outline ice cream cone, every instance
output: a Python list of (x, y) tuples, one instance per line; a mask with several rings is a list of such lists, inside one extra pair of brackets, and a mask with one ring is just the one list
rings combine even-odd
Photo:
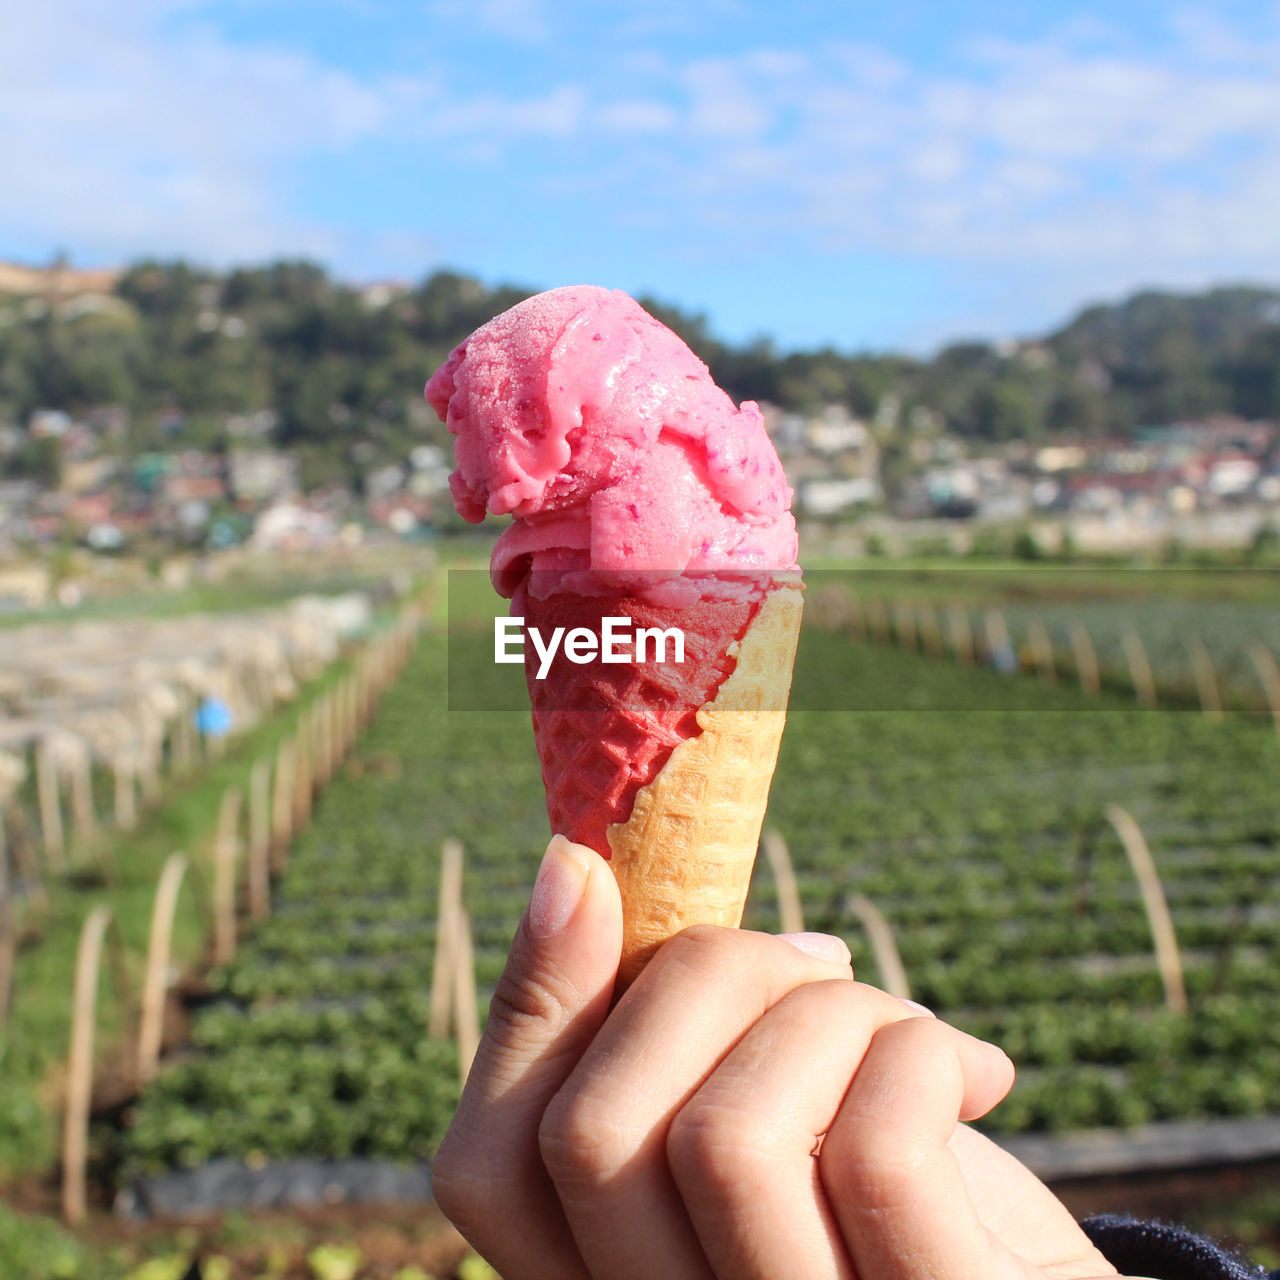
[(661, 609), (633, 599), (560, 598), (523, 604), (527, 624), (548, 634), (553, 625), (582, 625), (598, 634), (602, 618), (615, 613), (644, 626), (680, 625), (685, 637), (685, 663), (573, 664), (561, 656), (539, 680), (537, 658), (526, 645), (526, 670), (552, 830), (593, 848), (610, 860), (622, 892), (626, 935), (622, 982), (629, 983), (661, 942), (692, 923), (738, 924), (741, 919), (784, 721), (802, 605), (798, 584), (772, 588), (761, 602), (712, 601), (681, 609)]
[(768, 594), (738, 646), (736, 667), (712, 699), (696, 712), (700, 732), (678, 744), (652, 782), (638, 790), (628, 821), (608, 827), (611, 864), (623, 895), (624, 941), (619, 986), (628, 986), (662, 942), (688, 926), (705, 923), (736, 927), (741, 922), (784, 723), (802, 609), (800, 589), (786, 586)]
[[(740, 919), (782, 729), (801, 609), (795, 525), (786, 477), (756, 402), (734, 403), (684, 341), (624, 294), (591, 286), (566, 286), (525, 300), (483, 325), (456, 347), (427, 383), (424, 394), (457, 439), (450, 485), (456, 510), (473, 524), (489, 514), (513, 517), (490, 556), (493, 584), (538, 640), (564, 640), (524, 657), (552, 829), (597, 850), (612, 862), (622, 889), (629, 933), (623, 979), (630, 980), (661, 940), (699, 920), (735, 925)], [(685, 660), (621, 663), (606, 654), (601, 627), (617, 616), (661, 631), (678, 626), (689, 645)], [(600, 642), (599, 660), (564, 652), (575, 638)]]

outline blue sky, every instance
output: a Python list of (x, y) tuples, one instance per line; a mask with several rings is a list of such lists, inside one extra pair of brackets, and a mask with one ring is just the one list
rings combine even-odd
[(1227, 280), (1280, 280), (1280, 2), (949, 3), (698, 0), (48, 0), (5, 8), (0, 28), (0, 256), (38, 262), (61, 248), (86, 265), (173, 254), (216, 265), (307, 254), (349, 279), (418, 278), (441, 266), (537, 287), (588, 280), (651, 295), (707, 315), (715, 332), (736, 341), (768, 335), (780, 346), (928, 350), (949, 339), (1036, 334), (1083, 305), (1147, 285), (1186, 288)]

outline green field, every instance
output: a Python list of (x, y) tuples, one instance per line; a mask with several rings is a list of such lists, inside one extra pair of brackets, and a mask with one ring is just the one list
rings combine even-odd
[[(1064, 656), (1057, 684), (987, 669), (821, 629), (816, 608), (802, 638), (793, 702), (766, 821), (789, 843), (808, 926), (847, 938), (861, 978), (883, 980), (851, 900), (864, 894), (892, 924), (912, 995), (973, 1032), (1002, 1043), (1020, 1066), (1018, 1085), (987, 1123), (1001, 1133), (1124, 1127), (1154, 1119), (1274, 1114), (1280, 1079), (1280, 738), (1257, 706), (1214, 723), (1197, 713), (1194, 696), (1164, 697), (1159, 711), (1139, 710), (1125, 670), (1106, 671), (1101, 697), (1084, 697)], [(407, 1163), (431, 1156), (458, 1092), (454, 1048), (426, 1035), (441, 841), (455, 835), (467, 849), (465, 897), (475, 930), (481, 1010), (497, 977), (549, 832), (527, 710), (449, 712), (444, 605), (482, 630), (501, 608), (480, 573), (465, 573), (436, 598), (441, 609), (373, 723), (325, 791), (274, 892), (272, 919), (246, 931), (234, 963), (203, 972), (202, 892), (184, 897), (178, 957), (194, 973), (187, 1036), (137, 1103), (96, 1121), (93, 1155), (104, 1193), (147, 1176), (234, 1156), (251, 1166), (294, 1156), (365, 1156)], [(121, 915), (135, 976), (157, 870), (171, 848), (186, 847), (201, 859), (220, 793), (293, 722), (291, 713), (166, 799), (132, 838), (110, 842), (117, 880), (66, 882), (21, 955), (0, 1093), (0, 1173), (52, 1185), (73, 938), (90, 904), (109, 899)], [(996, 569), (956, 591), (954, 577), (863, 574), (888, 607), (964, 601), (976, 632), (992, 607), (1003, 610), (1015, 647), (1026, 646), (1026, 617), (1086, 618), (1105, 656), (1105, 623), (1177, 637), (1190, 615), (1205, 634), (1275, 638), (1276, 605), (1252, 581), (1234, 580), (1226, 598), (1106, 589), (1097, 578), (1077, 593), (1032, 574)], [(1168, 1011), (1137, 886), (1105, 809), (1118, 802), (1141, 823), (1164, 883), (1183, 957), (1190, 1012)], [(744, 923), (770, 931), (779, 927), (776, 889), (761, 859)], [(105, 1065), (118, 1053), (119, 1011), (104, 980), (99, 1060)], [(92, 1246), (74, 1274), (108, 1276)], [(18, 1219), (0, 1221), (0, 1238), (27, 1239)], [(79, 1247), (52, 1233), (41, 1258)], [(811, 593), (848, 576), (811, 575)]]
[[(866, 894), (894, 926), (913, 995), (968, 1028), (1001, 1041), (1021, 1065), (1020, 1082), (990, 1124), (1003, 1131), (1126, 1125), (1152, 1118), (1263, 1113), (1280, 1088), (1280, 800), (1280, 740), (1263, 720), (1234, 719), (1216, 725), (1189, 711), (1140, 711), (1119, 694), (1088, 700), (1074, 689), (975, 669), (810, 628), (770, 806), (768, 821), (791, 845), (809, 925), (848, 938), (862, 977), (879, 978), (848, 899)], [(538, 766), (524, 712), (447, 713), (443, 637), (427, 636), (343, 774), (330, 786), (277, 891), (276, 915), (209, 984), (216, 999), (196, 1014), (190, 1046), (144, 1097), (120, 1151), (129, 1175), (226, 1156), (365, 1154), (406, 1160), (428, 1156), (447, 1120), (454, 1087), (451, 1054), (425, 1037), (439, 843), (452, 834), (467, 846), (466, 899), (475, 925), (482, 996), (497, 977), (547, 835)], [(1165, 1011), (1145, 916), (1119, 842), (1102, 818), (1110, 802), (1123, 804), (1143, 826), (1161, 870), (1184, 955), (1191, 1013)], [(747, 912), (748, 926), (777, 928), (776, 896), (762, 863)], [(827, 680), (839, 710), (819, 710)], [(868, 709), (851, 709), (850, 690), (863, 690)]]

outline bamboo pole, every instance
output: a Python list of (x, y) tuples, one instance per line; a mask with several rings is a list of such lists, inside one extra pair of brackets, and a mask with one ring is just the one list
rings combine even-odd
[(0, 815), (6, 825), (6, 832), (1, 832), (7, 839), (15, 872), (22, 879), (27, 900), (34, 905), (45, 906), (48, 901), (48, 894), (24, 812), (16, 807)]
[(848, 905), (850, 910), (858, 919), (867, 933), (884, 989), (894, 996), (905, 999), (910, 999), (910, 988), (890, 924), (871, 900), (861, 893), (851, 896)]
[(313, 786), (319, 792), (328, 782), (328, 768), (330, 759), (327, 732), (328, 718), (325, 712), (325, 697), (320, 695), (310, 709), (308, 720), (311, 737), (313, 765)]
[(1050, 685), (1056, 684), (1057, 676), (1052, 642), (1047, 628), (1039, 617), (1032, 617), (1028, 627), (1028, 638), (1034, 661), (1042, 678)]
[(194, 764), (196, 731), (193, 719), (195, 712), (191, 696), (184, 690), (179, 696), (179, 708), (170, 729), (170, 755), (171, 773), (175, 776), (181, 777), (190, 771)]
[(907, 600), (900, 598), (894, 601), (893, 610), (894, 628), (899, 646), (910, 649), (916, 649), (918, 640), (915, 616), (910, 604)]
[(1130, 670), (1136, 697), (1139, 705), (1149, 709), (1156, 707), (1157, 703), (1156, 689), (1151, 667), (1145, 648), (1138, 633), (1131, 627), (1127, 627), (1123, 633), (1122, 642)]
[(288, 738), (279, 743), (275, 768), (272, 804), (271, 843), (271, 870), (277, 876), (283, 873), (287, 861), (288, 847), (292, 832), (296, 760), (296, 745)]
[(13, 903), (12, 881), (10, 874), (4, 811), (0, 807), (0, 1030), (5, 1026), (11, 1004), (13, 976), (17, 947), (17, 929)]
[(954, 603), (948, 607), (948, 628), (952, 650), (959, 661), (966, 665), (971, 665), (975, 659), (975, 648), (969, 612), (962, 604)]
[(314, 794), (310, 734), (308, 718), (304, 715), (299, 724), (293, 753), (295, 766), (292, 830), (295, 836), (304, 832), (310, 823)]
[(1109, 804), (1106, 808), (1106, 818), (1119, 836), (1138, 884), (1152, 933), (1156, 958), (1169, 1009), (1176, 1013), (1185, 1013), (1188, 1007), (1181, 960), (1171, 915), (1159, 876), (1145, 839), (1137, 823), (1127, 811), (1117, 804)]
[(448, 1035), (457, 981), (453, 968), (459, 954), (457, 937), (462, 906), (463, 850), (459, 841), (450, 837), (442, 843), (436, 939), (433, 961), (428, 1033), (431, 1038), (442, 1039)]
[(865, 642), (868, 637), (868, 627), (867, 618), (860, 598), (857, 593), (852, 591), (848, 593), (849, 607), (849, 621), (851, 634), (858, 642)]
[(1248, 652), (1261, 681), (1271, 712), (1277, 733), (1280, 734), (1280, 668), (1271, 652), (1262, 642), (1255, 640), (1249, 643)]
[(1081, 690), (1091, 696), (1099, 696), (1101, 692), (1101, 681), (1096, 653), (1091, 636), (1084, 624), (1077, 620), (1073, 620), (1070, 628), (1073, 649)]
[(1199, 635), (1192, 633), (1187, 640), (1187, 648), (1191, 661), (1203, 715), (1211, 721), (1221, 722), (1223, 714), (1215, 666), (1211, 655)]
[(98, 906), (89, 914), (81, 930), (76, 959), (62, 1149), (63, 1182), (62, 1189), (63, 1218), (72, 1225), (82, 1222), (86, 1214), (86, 1164), (93, 1075), (93, 1049), (98, 981), (104, 937), (114, 918), (108, 906)]
[(60, 798), (59, 770), (47, 740), (42, 739), (36, 749), (37, 786), (41, 823), (42, 842), (47, 864), (56, 874), (66, 871), (66, 850)]
[(766, 829), (763, 834), (761, 842), (774, 877), (777, 893), (781, 931), (785, 933), (802, 933), (805, 929), (802, 906), (796, 877), (787, 844), (781, 834), (772, 829)]
[(354, 747), (358, 737), (358, 699), (357, 680), (354, 672), (343, 682), (344, 755), (349, 754)]
[(474, 947), (470, 919), (467, 913), (459, 908), (454, 938), (455, 952), (452, 969), (453, 985), (454, 1023), (458, 1049), (460, 1082), (465, 1083), (477, 1051), (480, 1036), (475, 975)]
[(260, 758), (252, 767), (249, 786), (248, 865), (248, 903), (250, 919), (257, 921), (266, 920), (270, 913), (270, 873), (269, 862), (271, 839), (271, 782), (269, 761)]
[(985, 615), (983, 627), (984, 654), (988, 663), (993, 662), (997, 656), (1010, 650), (1011, 644), (1006, 621), (1002, 611), (998, 609), (991, 609)]
[(928, 602), (923, 602), (918, 609), (918, 631), (923, 647), (931, 656), (942, 657), (945, 649), (942, 633), (937, 612), (934, 606)]
[(227, 964), (233, 959), (236, 947), (237, 924), (236, 919), (236, 862), (238, 850), (238, 832), (241, 797), (239, 789), (232, 787), (225, 791), (221, 802), (214, 846), (214, 906), (215, 920), (214, 943), (214, 964)]
[(173, 928), (179, 892), (188, 864), (184, 854), (176, 852), (169, 856), (159, 878), (152, 911), (137, 1049), (137, 1068), (139, 1084), (146, 1084), (155, 1077), (161, 1052)]
[(139, 787), (144, 804), (154, 804), (161, 794), (160, 768), (163, 738), (163, 728), (157, 737), (149, 734), (142, 749), (139, 764)]
[(883, 643), (887, 641), (889, 636), (889, 621), (884, 601), (878, 598), (871, 598), (866, 603), (866, 611), (869, 629), (870, 633), (877, 642)]
[(73, 823), (77, 839), (85, 846), (90, 846), (95, 842), (97, 834), (97, 824), (93, 800), (90, 758), (87, 745), (82, 742), (78, 746), (70, 773), (71, 779), (71, 803)]
[(118, 830), (128, 831), (133, 829), (137, 821), (137, 812), (134, 781), (135, 769), (132, 760), (117, 758), (112, 763), (114, 782), (114, 824)]

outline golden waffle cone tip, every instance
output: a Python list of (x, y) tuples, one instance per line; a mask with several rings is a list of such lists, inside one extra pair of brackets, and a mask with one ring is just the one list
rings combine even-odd
[(628, 986), (665, 939), (692, 925), (706, 923), (736, 927), (741, 921), (784, 724), (802, 610), (801, 588), (789, 585), (770, 591), (738, 644), (736, 667), (711, 700), (696, 712), (700, 733), (681, 741), (654, 779), (637, 793), (629, 820), (607, 828), (612, 867), (622, 893), (624, 940), (618, 989)]

